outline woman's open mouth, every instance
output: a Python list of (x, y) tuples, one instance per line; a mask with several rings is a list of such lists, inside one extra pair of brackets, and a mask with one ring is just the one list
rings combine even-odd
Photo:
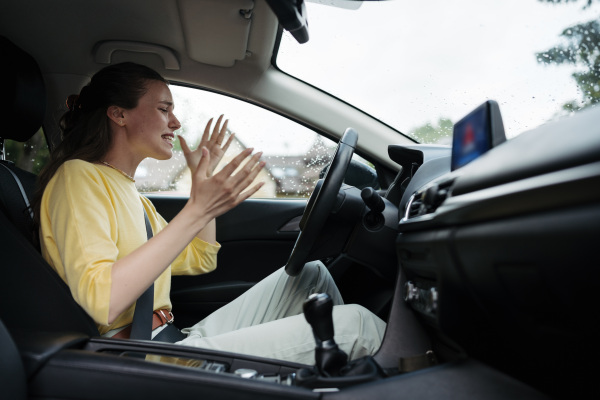
[(161, 136), (164, 141), (168, 143), (171, 147), (173, 147), (173, 143), (172, 143), (174, 139), (174, 135), (172, 134), (164, 134)]

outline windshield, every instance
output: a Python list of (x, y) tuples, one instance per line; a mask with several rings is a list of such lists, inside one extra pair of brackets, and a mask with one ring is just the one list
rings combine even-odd
[[(311, 0), (307, 4), (310, 40), (300, 46), (287, 31), (282, 37), (276, 63), (281, 70), (313, 85), (349, 103), (420, 142), (449, 144), (453, 124), (488, 98), (499, 103), (508, 138), (552, 120), (594, 105), (600, 100), (600, 7), (597, 0), (448, 0), (413, 1), (402, 0), (359, 2), (339, 0)], [(321, 3), (335, 3), (337, 7)]]

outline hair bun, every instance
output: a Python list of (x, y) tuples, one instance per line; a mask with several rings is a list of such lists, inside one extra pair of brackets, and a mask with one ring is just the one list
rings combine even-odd
[(73, 111), (77, 108), (81, 108), (81, 106), (79, 103), (79, 95), (76, 94), (72, 94), (67, 97), (66, 104), (69, 110)]

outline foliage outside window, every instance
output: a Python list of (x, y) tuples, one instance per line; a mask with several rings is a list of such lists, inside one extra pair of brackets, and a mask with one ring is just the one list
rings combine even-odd
[(49, 151), (42, 128), (26, 142), (23, 143), (10, 140), (5, 140), (5, 158), (15, 163), (16, 166), (22, 169), (33, 173), (37, 175), (49, 159)]
[[(453, 124), (487, 99), (499, 102), (508, 139), (548, 122), (594, 106), (600, 102), (600, 0), (461, 0), (453, 3), (446, 0), (414, 1), (355, 2), (338, 0), (344, 7), (334, 7), (326, 2), (306, 2), (311, 40), (301, 46), (286, 31), (282, 37), (276, 61), (277, 67), (346, 101), (421, 143), (450, 144)], [(319, 68), (314, 68), (314, 60), (319, 60)], [(350, 26), (362, 28), (346, 29)]]

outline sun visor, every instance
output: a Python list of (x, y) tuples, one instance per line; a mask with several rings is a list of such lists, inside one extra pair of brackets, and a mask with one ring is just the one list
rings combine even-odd
[(187, 47), (188, 55), (191, 59), (207, 64), (226, 67), (234, 66), (236, 60), (242, 60), (246, 57), (249, 34), (252, 18), (252, 13), (254, 6), (254, 0), (180, 0), (179, 5), (183, 31)]
[(153, 44), (139, 42), (125, 41), (105, 41), (97, 44), (94, 49), (95, 59), (96, 63), (111, 64), (113, 61), (114, 52), (125, 52), (153, 54), (162, 59), (165, 69), (170, 70), (180, 70), (180, 64), (176, 56), (172, 50), (166, 47)]

